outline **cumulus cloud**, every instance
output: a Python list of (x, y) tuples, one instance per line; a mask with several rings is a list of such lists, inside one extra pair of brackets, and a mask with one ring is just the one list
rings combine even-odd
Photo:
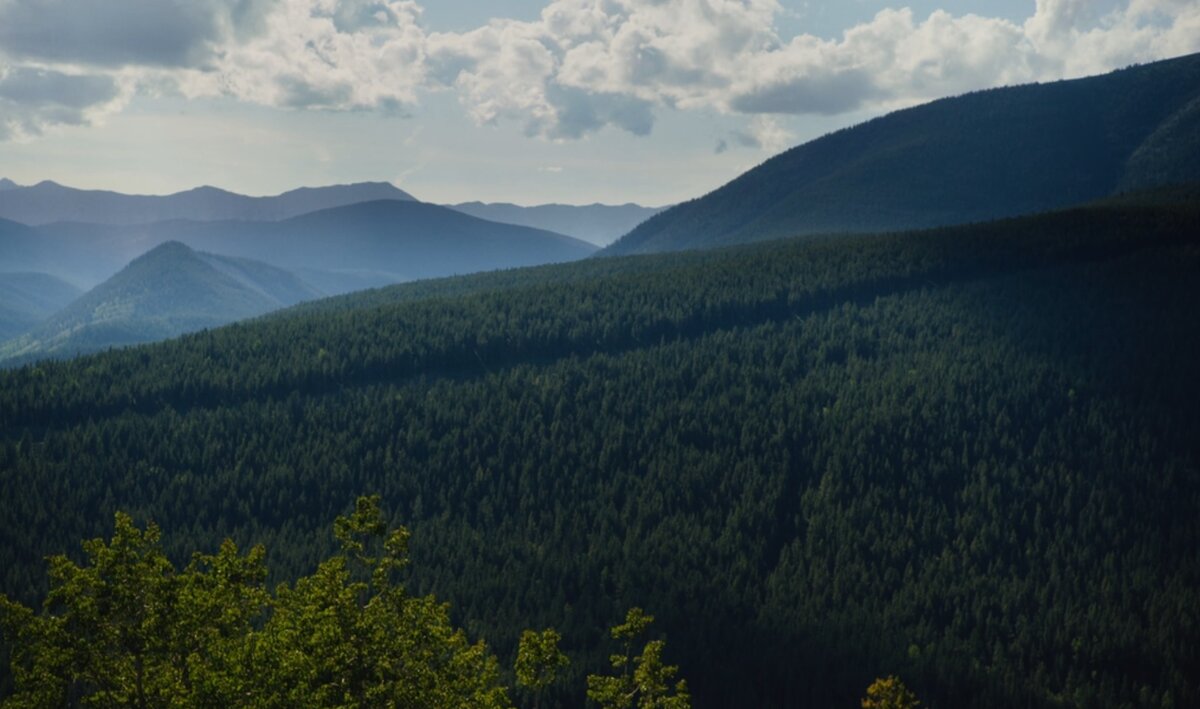
[(730, 130), (725, 137), (719, 139), (714, 151), (717, 155), (723, 153), (733, 147), (757, 149), (775, 153), (793, 144), (794, 136), (777, 117), (768, 115), (756, 115), (749, 122), (745, 130)]
[(310, 108), (340, 110), (371, 109), (395, 110), (416, 100), (416, 91), (425, 79), (424, 33), (418, 25), (420, 7), (410, 0), (289, 0), (275, 4), (262, 17), (263, 29), (225, 47), (212, 65), (177, 74), (177, 87), (187, 96), (224, 95), (250, 102), (289, 108)]
[(78, 125), (88, 123), (99, 114), (116, 108), (123, 98), (121, 88), (113, 78), (100, 75), (72, 75), (50, 70), (0, 65), (0, 139), (20, 139), (39, 136), (45, 127), (56, 125)]
[(786, 11), (778, 0), (550, 0), (534, 21), (496, 19), (472, 31), (447, 33), (429, 32), (421, 23), (421, 5), (409, 0), (0, 0), (0, 62), (68, 75), (133, 76), (143, 91), (175, 90), (186, 96), (215, 95), (289, 109), (404, 111), (428, 91), (455, 91), (466, 113), (478, 124), (516, 122), (529, 136), (573, 140), (610, 126), (640, 136), (651, 132), (659, 109), (695, 110), (748, 116), (746, 130), (722, 138), (717, 150), (756, 143), (763, 150), (778, 146), (784, 125), (770, 116), (810, 114), (830, 115), (896, 106), (984, 87), (1097, 73), (1127, 64), (1200, 51), (1200, 4), (1192, 0), (1036, 0), (1033, 14), (1023, 22), (942, 11), (919, 17), (907, 8), (887, 10), (831, 39), (808, 34), (780, 38), (775, 23)]
[[(654, 108), (699, 109), (750, 115), (814, 114), (827, 115), (899, 105), (991, 86), (1098, 73), (1127, 64), (1200, 50), (1200, 4), (1190, 0), (1040, 0), (1026, 23), (938, 10), (922, 18), (905, 8), (884, 11), (830, 40), (805, 33), (784, 41), (775, 31), (775, 21), (785, 10), (776, 0), (553, 0), (533, 22), (497, 21), (469, 33), (429, 36), (430, 85), (454, 87), (469, 114), (480, 124), (512, 119), (523, 123), (528, 135), (575, 138), (610, 124), (640, 135), (651, 130)], [(717, 151), (748, 142), (732, 135), (721, 139)], [(741, 137), (768, 135), (761, 120)], [(779, 143), (775, 139), (758, 141), (764, 150)]]

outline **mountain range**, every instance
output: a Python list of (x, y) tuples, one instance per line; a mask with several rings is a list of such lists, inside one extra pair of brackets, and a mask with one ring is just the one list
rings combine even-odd
[(596, 246), (552, 232), (481, 220), (445, 207), (413, 201), (381, 200), (321, 210), (280, 221), (201, 221), (179, 220), (124, 226), (62, 222), (36, 227), (2, 224), (0, 259), (20, 264), (23, 270), (43, 271), (88, 286), (105, 279), (135, 256), (167, 241), (178, 241), (202, 251), (261, 260), (289, 270), (302, 271), (320, 289), (331, 294), (407, 280), (576, 259), (594, 253)]
[(644, 222), (603, 252), (612, 255), (702, 248), (806, 234), (879, 231), (963, 223), (1036, 212), (1085, 202), (1123, 191), (1200, 179), (1200, 55), (1191, 55), (1088, 78), (980, 91), (903, 110), (813, 140), (776, 156), (707, 195), (670, 208)]
[(47, 180), (31, 186), (19, 186), (6, 179), (4, 189), (0, 191), (0, 217), (29, 225), (38, 225), (64, 221), (114, 225), (129, 225), (171, 220), (216, 221), (221, 220), (276, 221), (322, 209), (375, 200), (390, 199), (410, 201), (415, 198), (389, 183), (371, 182), (315, 188), (299, 188), (275, 196), (251, 197), (208, 186), (167, 195), (129, 195), (111, 191), (75, 189)]
[[(0, 285), (7, 279), (24, 290), (0, 304), (0, 341), (22, 335), (0, 347), (0, 360), (10, 364), (44, 356), (61, 356), (160, 339), (262, 313), (308, 299), (425, 278), (573, 260), (585, 257), (597, 250), (593, 244), (551, 232), (479, 219), (445, 207), (413, 201), (388, 199), (334, 207), (279, 221), (170, 221), (128, 225), (114, 225), (59, 222), (34, 227), (0, 219)], [(66, 305), (64, 294), (95, 287), (65, 310), (49, 316), (57, 308), (25, 306), (32, 303)], [(261, 280), (290, 284), (289, 296), (262, 290)], [(248, 278), (235, 278), (229, 258), (237, 259)], [(224, 282), (231, 278), (241, 284), (238, 289)], [(193, 249), (204, 253), (185, 258)]]
[[(326, 301), (166, 342), (0, 372), (0, 480), (11, 494), (0, 507), (0, 591), (31, 604), (45, 592), (45, 558), (109, 533), (114, 511), (125, 508), (160, 525), (165, 552), (181, 560), (232, 538), (243, 549), (268, 542), (271, 579), (286, 583), (310, 571), (329, 545), (327, 521), (369, 490), (412, 532), (403, 588), (415, 598), (433, 594), (502, 657), (514, 657), (524, 627), (554, 627), (570, 660), (543, 706), (578, 706), (591, 668), (608, 666), (609, 652), (594, 639), (630, 605), (646, 608), (671, 643), (662, 660), (680, 668), (700, 708), (854, 706), (872, 677), (902, 675), (928, 707), (1198, 707), (1200, 536), (1200, 321), (1193, 310), (1200, 288), (1200, 201), (1183, 201), (1123, 199), (1049, 214), (915, 232), (779, 240), (710, 250), (606, 259), (405, 284)], [(147, 271), (161, 258), (222, 295), (235, 293), (182, 246), (169, 243), (135, 265)]]
[[(0, 180), (0, 217), (28, 225), (40, 225), (63, 221), (108, 225), (135, 225), (174, 220), (207, 221), (277, 221), (328, 208), (381, 200), (416, 201), (411, 194), (389, 183), (371, 182), (294, 189), (275, 196), (252, 197), (209, 186), (205, 186), (167, 195), (135, 195), (103, 190), (87, 190), (65, 186), (52, 181), (43, 181), (31, 186), (21, 186), (6, 177)], [(572, 236), (600, 246), (610, 243), (662, 209), (629, 203), (620, 205), (576, 205), (554, 204), (523, 206), (507, 203), (485, 203), (476, 201), (444, 206), (485, 220), (531, 227)]]
[[(706, 248), (798, 235), (927, 227), (1023, 214), (1084, 202), (1130, 190), (1200, 179), (1200, 54), (1082, 79), (982, 91), (903, 110), (823, 137), (780, 154), (706, 196), (663, 210), (632, 205), (538, 206), (468, 202), (445, 207), (424, 203), (386, 182), (297, 189), (272, 197), (249, 197), (207, 187), (160, 197), (72, 189), (47, 181), (28, 188), (0, 181), (0, 271), (46, 275), (22, 280), (26, 298), (54, 303), (65, 291), (60, 282), (83, 289), (101, 284), (137, 256), (171, 241), (205, 253), (256, 260), (284, 270), (320, 295), (338, 294), (405, 281), (582, 259), (626, 229), (631, 230), (599, 253), (613, 255)], [(2, 316), (8, 336), (30, 328), (43, 311), (13, 309)], [(124, 285), (146, 269), (121, 274)], [(135, 339), (122, 334), (114, 344)], [(155, 328), (138, 326), (148, 336)]]

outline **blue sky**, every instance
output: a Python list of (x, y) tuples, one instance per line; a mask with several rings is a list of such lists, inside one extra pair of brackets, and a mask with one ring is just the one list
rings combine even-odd
[(0, 0), (0, 174), (26, 184), (46, 178), (81, 187), (161, 194), (207, 183), (250, 194), (272, 194), (297, 186), (386, 179), (426, 200), (662, 204), (699, 196), (789, 146), (900, 107), (984, 87), (1078, 76), (1200, 50), (1200, 3), (1188, 0), (949, 0), (900, 4), (869, 0), (436, 0)]

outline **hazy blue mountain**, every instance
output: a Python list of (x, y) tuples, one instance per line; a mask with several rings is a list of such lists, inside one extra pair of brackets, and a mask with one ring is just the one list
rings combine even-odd
[(202, 221), (230, 220), (275, 221), (322, 209), (382, 199), (413, 201), (413, 196), (388, 183), (372, 182), (292, 190), (275, 196), (251, 197), (207, 186), (163, 196), (131, 195), (108, 191), (74, 189), (48, 180), (29, 187), (13, 186), (0, 192), (0, 217), (30, 225), (67, 221), (117, 225), (127, 225), (179, 219)]
[(874, 231), (963, 223), (1040, 211), (1093, 200), (1119, 191), (1200, 179), (1200, 54), (1120, 70), (1103, 76), (982, 91), (903, 110), (818, 139), (782, 153), (709, 194), (659, 213), (610, 246), (604, 253), (623, 254), (698, 248), (821, 232)]
[(580, 205), (549, 204), (526, 207), (509, 203), (485, 203), (476, 201), (450, 205), (454, 209), (476, 217), (493, 221), (533, 227), (571, 236), (601, 246), (609, 244), (650, 217), (662, 211), (666, 207), (646, 207), (631, 203), (619, 205), (606, 205), (602, 204)]
[(119, 346), (153, 341), (258, 315), (305, 300), (320, 297), (321, 293), (290, 273), (261, 262), (197, 252), (182, 243), (168, 241), (136, 259), (110, 279), (81, 296), (24, 335), (0, 345), (0, 359), (10, 363), (48, 356), (67, 356)]
[(0, 218), (0, 270), (11, 272), (22, 271), (46, 271), (42, 267), (47, 261), (55, 258), (55, 252), (36, 230), (22, 224)]
[(154, 242), (148, 246), (128, 227), (116, 227), (101, 225), (56, 225), (52, 227), (32, 227), (0, 218), (0, 270), (12, 272), (18, 271), (46, 273), (67, 281), (83, 290), (93, 287), (114, 274), (133, 258), (160, 242)]
[[(37, 230), (49, 242), (61, 244), (64, 251), (85, 251), (93, 255), (84, 265), (91, 273), (108, 268), (110, 274), (135, 255), (167, 241), (178, 241), (198, 250), (256, 259), (299, 273), (326, 292), (336, 293), (421, 278), (573, 260), (588, 256), (597, 249), (591, 244), (552, 232), (482, 220), (445, 207), (413, 201), (380, 200), (324, 210), (277, 222), (224, 221), (220, 222), (175, 221), (122, 227), (90, 224), (64, 223), (43, 226)], [(74, 270), (78, 279), (88, 275), (81, 267)]]
[(50, 315), (64, 307), (80, 295), (81, 291), (73, 285), (48, 274), (29, 272), (0, 272), (0, 342), (31, 329)]
[(8, 178), (0, 178), (0, 191), (18, 188), (20, 186)]

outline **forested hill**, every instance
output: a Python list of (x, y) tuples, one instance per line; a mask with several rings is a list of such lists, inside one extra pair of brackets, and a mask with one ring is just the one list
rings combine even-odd
[(817, 139), (774, 157), (713, 192), (655, 215), (601, 253), (614, 254), (661, 252), (825, 232), (872, 231), (954, 224), (1031, 213), (1096, 199), (1114, 192), (1200, 179), (1200, 54), (1133, 67), (1092, 78), (981, 91), (904, 110)]
[(1200, 204), (1147, 206), (1133, 201), (991, 223), (910, 233), (784, 241), (678, 255), (605, 259), (387, 289), (150, 346), (0, 373), (0, 485), (11, 494), (0, 505), (0, 585), (27, 601), (44, 589), (43, 558), (103, 535), (116, 508), (159, 522), (171, 553), (215, 548), (222, 537), (267, 544), (277, 580), (306, 571), (330, 549), (325, 525), (363, 493), (376, 493), (412, 531), (411, 589), (450, 602), (453, 617), (510, 663), (518, 629), (556, 627), (572, 660), (558, 700), (576, 706), (584, 674), (606, 668), (605, 627), (634, 604), (656, 615), (698, 707), (855, 706), (871, 678), (897, 673), (929, 707), (1200, 706), (1200, 386), (1200, 323), (1194, 311), (1200, 287)]
[(51, 356), (65, 357), (110, 348), (159, 340), (208, 327), (214, 327), (320, 297), (321, 293), (289, 272), (256, 261), (195, 252), (184, 244), (168, 241), (136, 259), (111, 278), (64, 306), (22, 336), (0, 343), (0, 365), (6, 366)]

